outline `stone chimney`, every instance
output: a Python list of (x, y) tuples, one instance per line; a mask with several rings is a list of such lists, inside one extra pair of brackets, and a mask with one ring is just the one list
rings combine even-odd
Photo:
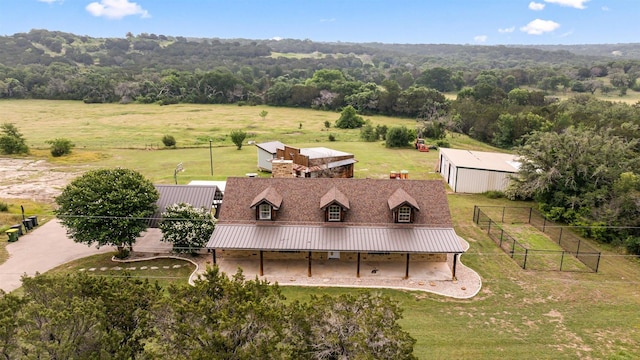
[(271, 161), (272, 165), (272, 178), (290, 178), (295, 177), (293, 170), (293, 160), (274, 159)]

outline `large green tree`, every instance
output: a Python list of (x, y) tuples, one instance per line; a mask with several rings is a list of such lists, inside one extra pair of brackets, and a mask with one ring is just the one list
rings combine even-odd
[(335, 122), (335, 127), (343, 129), (353, 129), (362, 127), (365, 123), (365, 120), (359, 115), (358, 115), (356, 110), (353, 106), (349, 105), (342, 110), (340, 118)]
[(95, 243), (98, 247), (106, 245), (117, 246), (121, 251), (123, 247), (131, 247), (140, 233), (147, 228), (147, 220), (155, 211), (159, 195), (152, 183), (139, 173), (130, 169), (118, 168), (114, 169), (102, 169), (90, 171), (72, 181), (55, 200), (59, 207), (55, 212), (74, 241), (90, 245)]

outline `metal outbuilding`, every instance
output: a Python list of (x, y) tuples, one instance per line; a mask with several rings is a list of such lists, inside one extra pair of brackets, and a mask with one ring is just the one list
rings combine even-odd
[(517, 155), (502, 153), (467, 150), (444, 148), (440, 148), (437, 170), (446, 181), (454, 192), (465, 193), (482, 193), (488, 191), (505, 191), (508, 186), (511, 177), (518, 172), (520, 163)]

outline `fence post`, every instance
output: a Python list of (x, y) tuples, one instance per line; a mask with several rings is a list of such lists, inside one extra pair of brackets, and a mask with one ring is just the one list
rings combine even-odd
[(478, 224), (477, 215), (477, 205), (474, 205), (473, 219), (474, 223)]
[(505, 223), (504, 222), (505, 208), (507, 207), (503, 206), (502, 214), (501, 223)]
[(503, 240), (504, 229), (501, 229), (500, 237), (499, 246), (501, 247)]
[(489, 218), (488, 229), (487, 233), (490, 234), (491, 228), (491, 226), (492, 220), (490, 219)]
[(581, 243), (581, 239), (579, 239), (578, 242), (576, 253), (576, 257), (579, 256), (579, 252)]
[(543, 217), (543, 225), (542, 230), (543, 234), (545, 231), (546, 223), (546, 219), (547, 218)]
[(563, 227), (560, 227), (560, 232), (558, 242), (559, 246), (561, 244), (561, 240), (563, 232)]
[(528, 254), (528, 249), (525, 249), (525, 255), (523, 264), (522, 268), (525, 269), (526, 269), (526, 265)]
[(565, 251), (562, 251), (560, 266), (560, 271), (562, 271), (563, 262)]
[(511, 258), (514, 258), (515, 248), (515, 239), (512, 239), (513, 243), (511, 253)]
[(601, 258), (601, 254), (599, 251), (598, 256), (598, 257), (595, 270), (596, 274), (598, 272), (600, 259)]
[(529, 217), (528, 221), (529, 225), (531, 223), (532, 213), (532, 207), (530, 207)]

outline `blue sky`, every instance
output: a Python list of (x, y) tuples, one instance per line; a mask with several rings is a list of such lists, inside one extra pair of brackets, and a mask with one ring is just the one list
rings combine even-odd
[(450, 44), (579, 44), (640, 42), (640, 0), (352, 0), (0, 0), (0, 35), (10, 35), (35, 29), (55, 30), (96, 37), (124, 37), (127, 32), (189, 37), (266, 39), (277, 38), (309, 39), (319, 41)]

